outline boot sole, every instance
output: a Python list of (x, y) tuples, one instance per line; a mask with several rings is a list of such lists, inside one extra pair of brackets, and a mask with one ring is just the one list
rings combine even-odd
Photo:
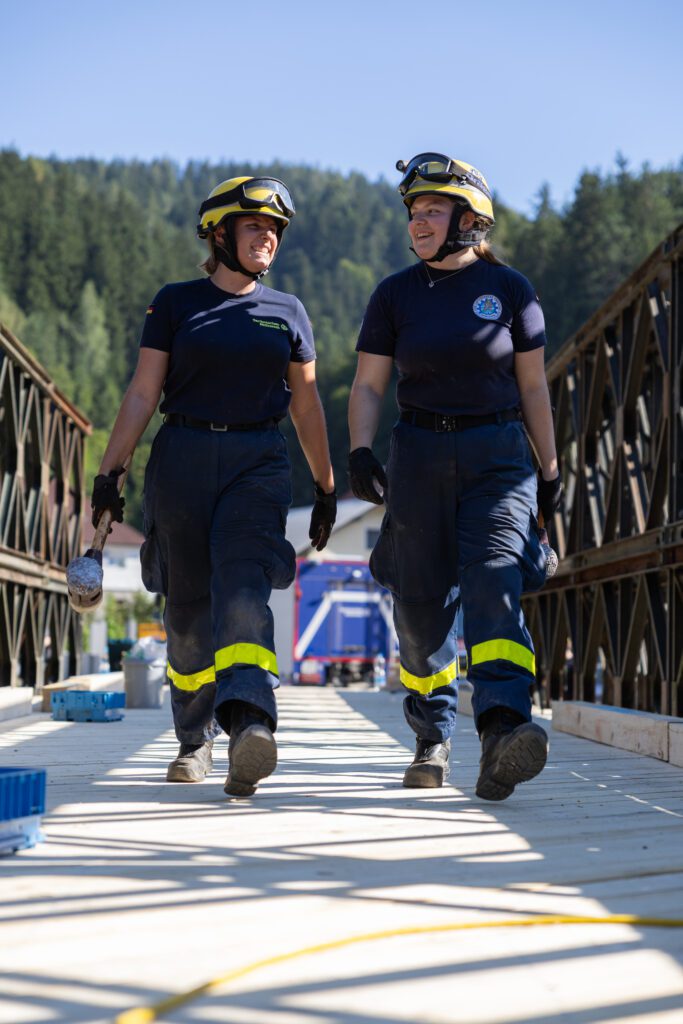
[(448, 777), (448, 771), (441, 767), (424, 763), (424, 764), (410, 765), (404, 774), (403, 783), (404, 788), (437, 788), (441, 787)]
[(480, 774), (476, 787), (476, 796), (491, 801), (501, 801), (510, 796), (517, 784), (531, 780), (541, 772), (546, 763), (549, 746), (547, 735), (542, 728), (532, 723), (527, 723), (520, 726), (498, 743), (489, 764)]
[(166, 777), (166, 781), (170, 782), (195, 783), (203, 781), (212, 769), (213, 766), (211, 762), (206, 769), (198, 772), (197, 769), (187, 765), (172, 763), (168, 767)]
[(239, 796), (250, 796), (255, 792), (257, 783), (274, 772), (277, 762), (277, 749), (275, 740), (269, 729), (262, 725), (251, 725), (239, 736), (230, 755), (230, 766), (224, 789), (226, 795)]

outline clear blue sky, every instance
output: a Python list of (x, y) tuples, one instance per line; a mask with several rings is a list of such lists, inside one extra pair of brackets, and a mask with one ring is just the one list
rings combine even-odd
[(0, 65), (0, 146), (40, 156), (152, 159), (164, 155), (184, 164), (188, 159), (268, 161), (274, 159), (395, 179), (394, 162), (427, 148), (441, 150), (479, 166), (503, 201), (527, 212), (541, 183), (549, 181), (556, 203), (569, 199), (582, 168), (612, 169), (619, 150), (635, 169), (647, 160), (654, 167), (679, 163), (683, 154), (683, 4), (678, 0), (573, 0), (408, 3), (403, 0), (351, 0), (335, 5), (307, 0), (256, 2), (165, 0), (0, 0), (3, 53)]

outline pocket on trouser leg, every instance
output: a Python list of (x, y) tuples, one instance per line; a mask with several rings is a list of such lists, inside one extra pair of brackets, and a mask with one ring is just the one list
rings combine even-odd
[(167, 596), (167, 576), (155, 531), (152, 527), (141, 547), (140, 552), (141, 574), (143, 584), (149, 592)]
[(375, 581), (396, 596), (399, 596), (398, 578), (396, 570), (396, 563), (391, 528), (390, 513), (385, 513), (380, 530), (380, 534), (371, 554), (369, 562), (370, 571)]
[(454, 560), (450, 543), (432, 523), (424, 522), (414, 527), (401, 525), (392, 513), (387, 512), (382, 523), (381, 532), (370, 558), (369, 567), (375, 581), (403, 602), (421, 604), (434, 601), (447, 601), (457, 586), (457, 574), (453, 566)]
[(146, 536), (140, 549), (141, 576), (143, 584), (149, 592), (168, 596), (167, 573), (163, 560), (153, 520), (147, 509), (147, 500), (143, 494), (143, 531)]
[(293, 581), (296, 573), (296, 553), (290, 542), (284, 537), (279, 537), (273, 543), (271, 563), (267, 571), (273, 589), (287, 589)]

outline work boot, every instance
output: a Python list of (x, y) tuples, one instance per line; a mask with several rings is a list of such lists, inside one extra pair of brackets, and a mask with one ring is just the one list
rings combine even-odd
[(212, 769), (212, 753), (213, 741), (209, 740), (200, 745), (181, 743), (178, 755), (168, 766), (166, 778), (170, 782), (202, 782)]
[(546, 762), (549, 745), (547, 735), (543, 729), (534, 723), (524, 720), (522, 716), (511, 710), (503, 707), (496, 707), (484, 713), (479, 723), (482, 748), (480, 763), (480, 772), (476, 787), (476, 795), (485, 800), (500, 801), (509, 797), (518, 783), (529, 781), (541, 772)]
[(435, 742), (418, 736), (416, 742), (416, 753), (413, 761), (404, 774), (403, 786), (407, 788), (437, 788), (443, 785), (449, 774), (450, 739), (443, 742)]
[[(277, 762), (277, 748), (269, 716), (256, 706), (240, 701), (230, 701), (229, 706), (229, 730), (230, 736), (228, 752), (229, 760), (229, 769), (224, 788), (225, 793), (232, 796), (249, 796), (254, 793), (258, 782), (272, 773), (275, 769)], [(221, 716), (221, 705), (216, 710), (216, 717), (222, 726), (221, 717), (225, 719), (226, 715)]]

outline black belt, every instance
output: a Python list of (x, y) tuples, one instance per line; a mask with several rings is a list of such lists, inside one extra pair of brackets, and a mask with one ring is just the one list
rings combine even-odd
[(195, 429), (217, 432), (240, 431), (253, 431), (276, 427), (279, 420), (273, 417), (260, 421), (251, 423), (229, 424), (222, 424), (176, 413), (169, 413), (164, 416), (164, 423), (171, 425), (189, 427)]
[(515, 408), (501, 411), (496, 413), (481, 415), (458, 415), (454, 416), (420, 410), (416, 411), (403, 411), (400, 415), (400, 421), (409, 423), (415, 426), (437, 432), (459, 431), (481, 426), (522, 420), (520, 409)]

